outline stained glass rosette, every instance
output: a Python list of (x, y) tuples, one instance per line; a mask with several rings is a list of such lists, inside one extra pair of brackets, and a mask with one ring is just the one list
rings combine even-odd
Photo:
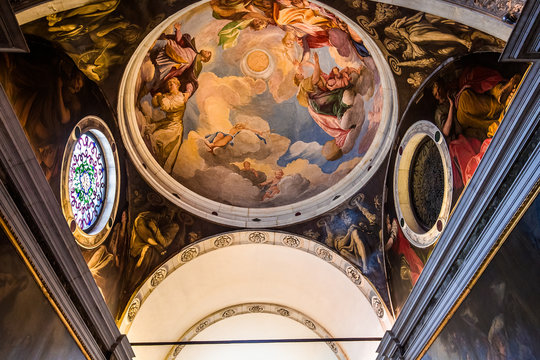
[(81, 230), (86, 232), (92, 229), (99, 217), (102, 211), (105, 199), (107, 174), (104, 155), (98, 142), (92, 134), (87, 132), (82, 134), (78, 139), (72, 154), (69, 170), (68, 182), (69, 194), (69, 199), (75, 220)]

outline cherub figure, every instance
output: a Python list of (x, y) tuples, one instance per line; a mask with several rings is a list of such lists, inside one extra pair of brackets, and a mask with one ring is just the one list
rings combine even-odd
[(268, 186), (263, 195), (262, 200), (263, 201), (267, 199), (270, 199), (274, 197), (278, 194), (280, 193), (279, 184), (283, 178), (284, 174), (283, 170), (279, 169), (280, 170), (275, 171), (274, 178), (268, 180), (257, 185), (262, 188), (266, 186)]
[(226, 145), (234, 146), (234, 138), (242, 131), (250, 131), (254, 133), (258, 138), (266, 144), (266, 140), (263, 136), (265, 132), (254, 129), (248, 127), (245, 123), (239, 122), (234, 125), (227, 133), (220, 131), (205, 136), (204, 141), (205, 145), (208, 147), (208, 151), (215, 155), (214, 149), (220, 147), (222, 148), (228, 146)]

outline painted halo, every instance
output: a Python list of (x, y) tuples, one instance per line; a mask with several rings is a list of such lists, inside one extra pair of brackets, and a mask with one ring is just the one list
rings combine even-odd
[(114, 140), (110, 131), (104, 122), (96, 116), (86, 116), (75, 126), (68, 139), (63, 157), (60, 194), (63, 213), (78, 244), (84, 248), (91, 249), (100, 245), (106, 238), (111, 229), (118, 205), (119, 185), (119, 178), (118, 157)]
[[(202, 1), (181, 10), (154, 28), (141, 43), (130, 60), (121, 83), (118, 106), (122, 138), (135, 166), (148, 183), (172, 202), (197, 215), (222, 224), (245, 227), (263, 227), (289, 224), (309, 219), (340, 204), (362, 187), (377, 170), (391, 146), (395, 133), (397, 114), (397, 97), (392, 75), (378, 47), (358, 26), (337, 12), (315, 2), (308, 8), (285, 7), (274, 1), (273, 17), (262, 26), (250, 17), (233, 20), (232, 9)], [(295, 20), (307, 13), (318, 20), (319, 38), (309, 35), (309, 25)], [(318, 57), (323, 80), (313, 84), (316, 53)], [(258, 9), (260, 18), (266, 9)]]
[[(422, 120), (417, 122), (407, 130), (399, 146), (395, 162), (393, 183), (395, 208), (402, 231), (408, 240), (415, 246), (424, 248), (433, 244), (439, 237), (447, 223), (451, 208), (453, 189), (453, 177), (450, 156), (446, 142), (439, 129), (431, 122)], [(440, 157), (440, 165), (442, 172), (442, 178), (439, 185), (441, 193), (440, 203), (434, 214), (433, 221), (426, 227), (421, 221), (413, 203), (411, 185), (414, 162), (419, 150), (424, 144), (433, 145), (435, 155)]]

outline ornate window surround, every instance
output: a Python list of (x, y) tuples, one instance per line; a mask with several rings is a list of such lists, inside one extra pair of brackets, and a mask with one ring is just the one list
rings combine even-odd
[[(70, 135), (65, 148), (62, 165), (60, 193), (62, 210), (77, 242), (81, 247), (90, 249), (99, 246), (107, 237), (112, 228), (113, 222), (117, 212), (120, 189), (120, 172), (117, 148), (111, 132), (105, 123), (99, 118), (95, 116), (87, 116), (80, 121), (74, 128)], [(106, 170), (106, 183), (105, 196), (102, 207), (95, 221), (95, 225), (89, 230), (85, 230), (81, 229), (74, 219), (74, 214), (70, 200), (70, 194), (68, 178), (72, 155), (78, 140), (84, 133), (90, 133), (101, 148), (104, 159)]]

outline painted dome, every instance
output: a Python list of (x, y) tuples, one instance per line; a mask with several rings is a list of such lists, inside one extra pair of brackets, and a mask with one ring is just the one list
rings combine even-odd
[(365, 184), (381, 163), (392, 142), (395, 126), (395, 94), (387, 65), (378, 49), (360, 29), (334, 10), (306, 1), (258, 1), (248, 6), (242, 1), (211, 0), (186, 8), (162, 22), (142, 42), (129, 63), (122, 82), (120, 98), (121, 129), (128, 151), (142, 175), (155, 188), (172, 201), (200, 216), (229, 225), (257, 227), (288, 224), (307, 219), (336, 206)]

